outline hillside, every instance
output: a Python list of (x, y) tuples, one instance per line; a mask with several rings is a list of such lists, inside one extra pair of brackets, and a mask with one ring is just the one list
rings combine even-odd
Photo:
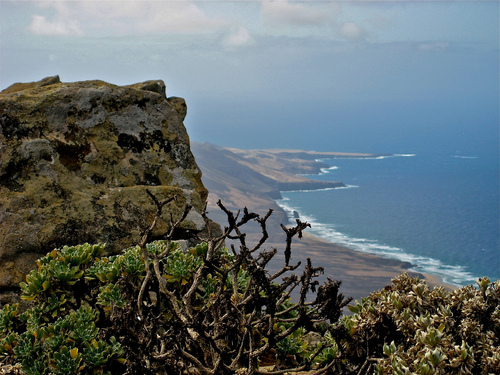
[[(204, 175), (203, 184), (211, 191), (213, 196), (217, 195), (227, 204), (233, 204), (238, 207), (247, 202), (253, 203), (277, 199), (281, 198), (280, 191), (304, 190), (343, 187), (344, 183), (337, 181), (319, 181), (308, 178), (303, 175), (320, 173), (322, 168), (329, 168), (327, 164), (320, 161), (321, 158), (364, 157), (376, 157), (380, 154), (354, 153), (324, 152), (279, 149), (257, 150), (245, 150), (221, 147), (207, 143), (191, 142), (192, 151), (196, 156), (198, 165), (202, 168)], [(241, 199), (234, 201), (235, 195)]]
[[(327, 182), (322, 186), (314, 186), (318, 182), (296, 174), (316, 173), (328, 165), (315, 160), (330, 157), (375, 157), (380, 155), (368, 154), (322, 153), (294, 150), (242, 150), (192, 142), (191, 148), (198, 165), (202, 170), (202, 181), (209, 191), (208, 204), (209, 217), (221, 225), (226, 224), (224, 213), (215, 205), (219, 198), (228, 209), (236, 210), (246, 207), (251, 211), (263, 215), (271, 208), (274, 212), (268, 222), (268, 229), (270, 237), (267, 243), (267, 248), (275, 247), (279, 250), (284, 248), (284, 235), (280, 227), (281, 223), (287, 224), (289, 220), (285, 212), (276, 204), (275, 199), (280, 197), (280, 191), (293, 186), (297, 189), (310, 189), (343, 186), (342, 182)], [(407, 272), (411, 264), (399, 261), (356, 252), (348, 248), (327, 242), (317, 237), (306, 233), (301, 240), (295, 242), (293, 257), (294, 261), (303, 261), (308, 257), (312, 258), (313, 264), (320, 265), (325, 268), (325, 276), (343, 281), (342, 289), (344, 294), (358, 299), (389, 284), (400, 272)], [(258, 225), (250, 225), (246, 228), (249, 241), (258, 241), (260, 234)], [(438, 285), (439, 281), (428, 275), (418, 274), (432, 285)]]

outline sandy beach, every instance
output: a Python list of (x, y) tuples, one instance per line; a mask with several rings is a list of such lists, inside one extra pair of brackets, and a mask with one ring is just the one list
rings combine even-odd
[[(300, 159), (303, 152), (296, 150), (262, 150), (254, 151), (230, 149), (204, 144), (193, 144), (193, 151), (203, 174), (203, 182), (209, 191), (207, 210), (210, 218), (224, 227), (227, 223), (226, 216), (217, 205), (217, 200), (221, 200), (225, 207), (235, 212), (247, 207), (249, 211), (258, 213), (262, 218), (270, 208), (274, 211), (267, 223), (269, 238), (262, 249), (269, 250), (273, 248), (278, 249), (278, 254), (270, 265), (271, 269), (280, 267), (283, 263), (283, 254), (286, 237), (280, 225), (289, 223), (288, 217), (275, 201), (280, 195), (276, 182), (305, 179), (296, 175), (302, 171), (317, 168), (314, 158), (320, 156), (315, 153), (311, 155), (306, 153), (305, 159)], [(310, 257), (314, 267), (324, 267), (323, 281), (327, 278), (343, 281), (341, 291), (346, 296), (359, 299), (390, 284), (392, 279), (404, 271), (425, 280), (431, 286), (443, 285), (451, 290), (455, 287), (443, 283), (434, 276), (410, 271), (413, 266), (409, 263), (359, 252), (327, 241), (311, 234), (306, 230), (302, 239), (295, 238), (292, 248), (292, 261), (304, 263)], [(243, 232), (247, 233), (247, 240), (249, 247), (257, 243), (261, 235), (260, 227), (255, 223), (250, 223), (243, 228)], [(366, 157), (368, 154), (355, 154), (359, 157)]]
[[(391, 279), (404, 272), (425, 280), (431, 286), (443, 286), (449, 289), (454, 289), (454, 287), (443, 283), (434, 276), (410, 271), (411, 264), (392, 259), (388, 259), (355, 251), (346, 247), (334, 244), (314, 235), (310, 234), (306, 230), (301, 239), (295, 238), (292, 244), (292, 263), (300, 262), (304, 264), (307, 258), (311, 259), (313, 266), (324, 268), (324, 275), (318, 279), (322, 282), (328, 278), (342, 281), (341, 292), (347, 297), (358, 299), (368, 296), (372, 292), (383, 288), (391, 283)], [(284, 258), (283, 254), (285, 247), (285, 235), (279, 224), (288, 222), (286, 215), (273, 201), (268, 203), (274, 203), (274, 206), (268, 207), (260, 206), (249, 210), (263, 216), (267, 213), (268, 208), (274, 209), (273, 215), (268, 219), (269, 237), (262, 249), (268, 250), (275, 248), (279, 250), (270, 266), (271, 272), (282, 265)], [(242, 229), (247, 235), (247, 242), (250, 247), (257, 243), (261, 236), (260, 227), (254, 223), (250, 223)], [(225, 222), (225, 215), (217, 206), (211, 206), (209, 217), (223, 226)], [(228, 207), (235, 211), (238, 210), (233, 207)]]

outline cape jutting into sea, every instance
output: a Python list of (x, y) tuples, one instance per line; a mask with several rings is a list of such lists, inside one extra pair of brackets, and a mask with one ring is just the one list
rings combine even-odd
[(482, 155), (464, 155), (417, 153), (367, 159), (326, 159), (322, 161), (330, 165), (320, 175), (308, 176), (315, 179), (341, 181), (347, 184), (346, 188), (305, 191), (283, 192), (278, 204), (293, 218), (293, 211), (297, 211), (301, 219), (310, 223), (313, 227), (308, 231), (331, 242), (344, 245), (354, 250), (409, 262), (414, 265), (413, 270), (438, 276), (446, 282), (460, 286), (472, 284), (477, 277), (487, 276), (494, 281), (500, 278), (499, 200), (498, 160)]

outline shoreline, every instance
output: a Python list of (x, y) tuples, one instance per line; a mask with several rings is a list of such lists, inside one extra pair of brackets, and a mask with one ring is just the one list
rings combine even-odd
[[(412, 254), (409, 254), (403, 251), (392, 254), (380, 254), (375, 251), (366, 251), (362, 249), (362, 245), (356, 245), (354, 242), (352, 245), (341, 242), (334, 241), (333, 239), (326, 238), (316, 230), (316, 233), (307, 233), (307, 235), (312, 237), (316, 241), (322, 242), (336, 246), (342, 247), (348, 249), (357, 254), (372, 256), (390, 261), (399, 262), (406, 272), (410, 274), (419, 275), (423, 278), (429, 281), (429, 284), (434, 285), (443, 286), (450, 290), (456, 289), (461, 287), (461, 285), (446, 281), (444, 276), (424, 270), (418, 270), (423, 267), (417, 263), (413, 263), (411, 259), (404, 259), (408, 257), (412, 258)], [(279, 200), (275, 200), (276, 203), (281, 211), (287, 216), (289, 224), (295, 219), (299, 219), (312, 225), (311, 230), (316, 225), (324, 225), (321, 223), (313, 222), (308, 220), (303, 214), (292, 207), (288, 207), (279, 202)], [(407, 256), (397, 256), (404, 253)]]
[[(448, 290), (455, 290), (456, 286), (445, 283), (438, 276), (420, 272), (412, 271), (413, 264), (406, 262), (357, 251), (348, 247), (330, 242), (310, 232), (306, 228), (301, 239), (295, 238), (292, 243), (292, 263), (301, 262), (302, 266), (309, 257), (314, 267), (324, 267), (324, 274), (317, 279), (321, 284), (328, 278), (342, 281), (340, 292), (347, 297), (352, 297), (356, 300), (366, 297), (371, 293), (384, 288), (392, 283), (392, 279), (403, 273), (418, 277), (426, 282), (431, 288), (441, 286)], [(285, 246), (285, 235), (280, 226), (281, 222), (286, 226), (290, 226), (288, 215), (275, 202), (273, 206), (250, 207), (250, 211), (258, 213), (261, 217), (265, 215), (270, 207), (274, 213), (268, 218), (267, 227), (269, 237), (262, 247), (262, 251), (275, 248), (279, 251), (269, 265), (269, 271), (274, 272), (282, 266), (284, 258), (283, 253)], [(250, 223), (241, 229), (246, 235), (246, 239), (249, 247), (258, 242), (261, 236), (260, 227), (255, 223)], [(219, 208), (213, 205), (209, 205), (209, 217), (224, 227), (225, 215)], [(227, 208), (236, 211), (239, 209), (225, 205)], [(212, 203), (216, 197), (212, 197)]]
[[(281, 193), (290, 189), (279, 189), (281, 183), (293, 183), (295, 188), (302, 182), (307, 188), (311, 182), (318, 183), (297, 174), (316, 174), (324, 167), (323, 163), (314, 160), (318, 153), (296, 150), (238, 150), (206, 144), (192, 143), (192, 151), (203, 174), (202, 180), (209, 193), (207, 203), (208, 217), (223, 227), (227, 224), (225, 215), (215, 203), (220, 199), (226, 208), (235, 212), (245, 207), (263, 217), (271, 208), (274, 212), (267, 221), (268, 239), (262, 248), (268, 250), (275, 248), (279, 250), (270, 267), (280, 267), (285, 245), (285, 235), (279, 225), (290, 225), (289, 214), (275, 201), (281, 198)], [(342, 281), (341, 293), (357, 300), (391, 284), (393, 278), (404, 272), (422, 278), (431, 286), (442, 286), (449, 290), (457, 289), (455, 285), (445, 283), (439, 276), (410, 270), (416, 265), (405, 261), (362, 252), (340, 244), (333, 243), (305, 230), (302, 239), (294, 239), (292, 247), (292, 261), (304, 263), (310, 257), (314, 266), (322, 266), (325, 270), (322, 280), (328, 278)], [(260, 227), (255, 223), (250, 223), (241, 229), (246, 233), (249, 247), (260, 240), (261, 232)], [(381, 154), (359, 154), (355, 157), (382, 156)], [(323, 181), (337, 186), (345, 185), (341, 182)], [(338, 157), (340, 153), (323, 153), (331, 157), (334, 154)], [(305, 154), (308, 160), (300, 159)]]
[(314, 234), (308, 233), (304, 233), (303, 236), (312, 242), (324, 243), (327, 245), (332, 245), (336, 247), (344, 248), (348, 251), (350, 251), (355, 254), (360, 254), (379, 259), (381, 262), (385, 260), (392, 260), (395, 262), (400, 262), (399, 266), (394, 266), (396, 269), (401, 268), (401, 273), (405, 272), (413, 276), (417, 276), (421, 279), (425, 280), (430, 287), (438, 286), (442, 286), (446, 289), (450, 290), (454, 290), (458, 288), (457, 286), (444, 282), (440, 276), (411, 270), (415, 265), (411, 263), (382, 257), (381, 256), (364, 253), (355, 250), (348, 247), (330, 242)]

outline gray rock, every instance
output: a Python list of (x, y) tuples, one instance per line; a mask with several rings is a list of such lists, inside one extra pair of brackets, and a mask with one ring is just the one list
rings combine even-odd
[[(155, 208), (145, 189), (151, 190), (160, 200), (177, 195), (177, 201), (166, 206), (164, 211), (175, 218), (180, 216), (186, 204), (193, 205), (192, 210), (176, 235), (179, 239), (192, 238), (193, 234), (204, 232), (206, 224), (201, 216), (207, 197), (207, 191), (201, 181), (201, 173), (190, 150), (189, 138), (183, 123), (186, 112), (186, 102), (180, 98), (166, 98), (165, 84), (161, 81), (152, 81), (121, 87), (98, 81), (61, 83), (58, 77), (50, 77), (37, 83), (16, 84), (0, 93), (0, 289), (17, 286), (38, 256), (64, 245), (105, 242), (110, 252), (118, 252), (137, 243), (141, 232), (154, 218)], [(167, 231), (168, 223), (162, 220), (152, 236), (158, 237)]]

